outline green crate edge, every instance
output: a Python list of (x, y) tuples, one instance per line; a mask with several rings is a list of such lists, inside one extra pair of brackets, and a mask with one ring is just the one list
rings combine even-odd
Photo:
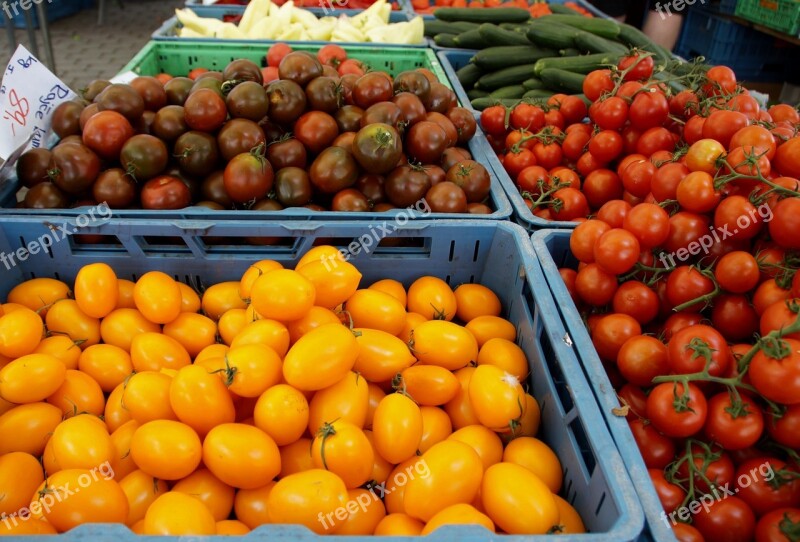
[(736, 8), (735, 15), (751, 22), (765, 26), (774, 29), (792, 36), (797, 36), (800, 32), (800, 2), (793, 0), (773, 0), (780, 6), (786, 6), (785, 12), (794, 12), (786, 16), (783, 14), (781, 8), (774, 12), (767, 8), (761, 6), (761, 0), (738, 0)]

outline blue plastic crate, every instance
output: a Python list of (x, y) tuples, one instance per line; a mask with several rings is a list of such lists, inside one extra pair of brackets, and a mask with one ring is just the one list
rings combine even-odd
[(689, 59), (701, 56), (706, 57), (706, 64), (730, 66), (735, 72), (739, 80), (758, 81), (783, 81), (787, 67), (791, 64), (793, 48), (783, 44), (775, 38), (738, 23), (730, 19), (702, 9), (688, 9), (683, 28), (675, 51), (678, 56)]
[[(505, 315), (517, 328), (517, 341), (529, 360), (531, 372), (527, 385), (541, 407), (542, 422), (539, 437), (552, 447), (562, 462), (564, 477), (562, 496), (575, 506), (591, 534), (558, 537), (568, 542), (620, 542), (636, 540), (644, 528), (644, 517), (634, 488), (577, 361), (564, 341), (566, 334), (525, 230), (515, 224), (466, 221), (418, 222), (398, 227), (391, 237), (407, 239), (408, 248), (373, 247), (370, 252), (360, 251), (350, 260), (363, 275), (363, 286), (381, 278), (393, 278), (407, 285), (422, 275), (435, 275), (454, 285), (479, 281), (496, 292), (501, 299)], [(332, 244), (344, 248), (369, 232), (367, 223), (350, 221), (331, 225), (320, 222), (254, 223), (249, 222), (179, 221), (164, 223), (112, 219), (109, 223), (83, 231), (106, 235), (107, 244), (77, 245), (72, 237), (53, 245), (47, 253), (39, 252), (0, 275), (0, 295), (5, 296), (16, 283), (32, 277), (54, 277), (71, 283), (82, 265), (102, 260), (114, 268), (118, 276), (133, 279), (148, 270), (160, 270), (201, 290), (218, 281), (237, 280), (253, 261), (271, 257), (291, 268), (314, 244)], [(42, 219), (27, 218), (0, 222), (0, 253), (9, 253), (51, 231)], [(141, 540), (122, 525), (79, 527), (53, 540), (75, 541), (92, 540), (135, 542)], [(478, 528), (454, 527), (439, 530), (426, 538), (435, 541), (487, 542), (499, 539)], [(306, 541), (318, 539), (302, 527), (271, 525), (257, 529), (255, 536)], [(274, 246), (242, 246), (229, 243), (254, 236), (274, 238)], [(502, 536), (506, 542), (544, 542), (552, 537)], [(176, 542), (177, 538), (152, 537), (151, 541)], [(363, 538), (341, 537), (343, 542), (355, 542)], [(69, 219), (67, 227), (76, 227), (76, 221)]]
[(720, 0), (717, 8), (721, 13), (730, 14), (734, 14), (737, 6), (738, 0)]
[[(93, 6), (93, 0), (41, 0), (38, 2), (44, 5), (47, 15), (47, 21), (52, 22), (72, 15)], [(25, 18), (23, 13), (18, 7), (18, 12), (14, 14), (13, 2), (8, 2), (11, 13), (14, 27), (22, 29), (26, 27)], [(39, 28), (38, 14), (35, 5), (31, 4), (29, 10), (34, 28)], [(5, 16), (0, 15), (0, 28), (5, 27)], [(19, 2), (15, 4), (19, 7)]]
[[(592, 4), (585, 0), (572, 0), (578, 5), (593, 14), (594, 16), (608, 19), (610, 17), (607, 15)], [(434, 19), (435, 17), (431, 14), (422, 14), (415, 12), (410, 0), (407, 1), (406, 8), (410, 15), (420, 15), (427, 19)], [(564, 4), (569, 0), (547, 0), (553, 4)], [(430, 5), (434, 5), (435, 0), (429, 0)], [(530, 0), (529, 3), (533, 3)]]
[(646, 517), (647, 527), (642, 540), (677, 541), (663, 515), (663, 509), (626, 419), (613, 414), (613, 410), (621, 406), (617, 396), (590, 338), (580, 315), (558, 271), (560, 267), (577, 267), (577, 262), (569, 248), (570, 232), (561, 230), (540, 230), (532, 235), (534, 248), (570, 339), (572, 355), (578, 359), (599, 403), (607, 425), (625, 463), (626, 468), (633, 481)]

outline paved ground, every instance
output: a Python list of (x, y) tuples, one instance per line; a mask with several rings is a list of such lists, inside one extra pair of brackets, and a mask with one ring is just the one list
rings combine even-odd
[[(94, 79), (112, 77), (147, 43), (151, 35), (165, 20), (174, 15), (174, 9), (184, 5), (185, 0), (125, 0), (122, 10), (116, 0), (107, 0), (105, 25), (97, 26), (97, 7), (87, 9), (67, 18), (51, 23), (50, 32), (53, 44), (57, 75), (75, 91)], [(0, 30), (0, 71), (4, 68), (11, 55), (4, 28)], [(18, 41), (27, 47), (29, 43), (27, 33), (17, 29), (16, 36)], [(37, 30), (37, 40), (40, 46), (40, 58), (44, 61), (45, 55), (41, 37)]]

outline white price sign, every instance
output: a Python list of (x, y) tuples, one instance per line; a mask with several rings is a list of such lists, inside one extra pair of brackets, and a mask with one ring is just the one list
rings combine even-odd
[(21, 148), (37, 148), (43, 146), (49, 138), (53, 111), (58, 105), (75, 97), (75, 93), (51, 72), (23, 46), (19, 45), (5, 70), (0, 88), (0, 158), (6, 160)]

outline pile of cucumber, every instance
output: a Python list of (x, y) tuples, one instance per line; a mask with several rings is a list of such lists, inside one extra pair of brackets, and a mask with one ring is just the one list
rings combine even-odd
[(616, 63), (633, 48), (652, 52), (657, 65), (667, 65), (673, 58), (668, 51), (654, 43), (635, 27), (607, 19), (584, 17), (565, 7), (553, 3), (550, 7), (555, 13), (532, 20), (528, 11), (518, 8), (473, 9), (467, 8), (441, 8), (434, 12), (436, 19), (425, 22), (425, 32), (441, 47), (451, 47), (477, 50), (468, 64), (457, 70), (457, 75), (475, 109), (481, 110), (497, 103), (513, 104), (524, 98), (547, 98), (556, 93), (580, 95), (586, 73)]

